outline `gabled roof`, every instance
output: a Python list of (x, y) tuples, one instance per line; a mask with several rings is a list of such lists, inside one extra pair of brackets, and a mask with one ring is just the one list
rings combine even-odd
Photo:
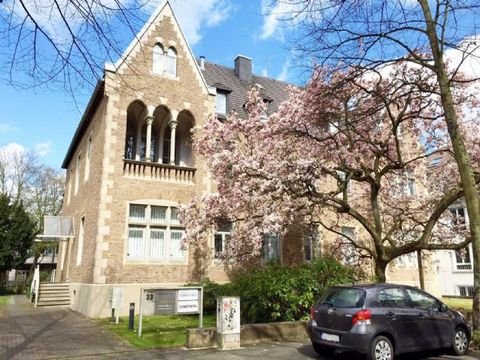
[[(114, 63), (105, 63), (104, 70), (106, 71), (117, 72), (121, 67), (125, 65), (127, 59), (135, 52), (135, 48), (141, 45), (143, 38), (149, 35), (149, 31), (153, 30), (157, 21), (162, 13), (163, 12), (169, 11), (172, 16), (180, 34), (180, 39), (184, 42), (188, 55), (190, 55), (193, 60), (195, 59), (193, 52), (190, 46), (171, 6), (168, 0), (164, 0), (155, 10), (139, 32), (133, 39), (118, 60)], [(206, 93), (210, 93), (205, 79), (203, 77), (197, 62), (193, 61), (201, 77), (201, 81), (205, 87)]]
[(287, 87), (292, 85), (285, 82), (266, 77), (254, 75), (252, 74), (251, 81), (242, 81), (235, 73), (234, 69), (221, 65), (205, 62), (204, 65), (203, 75), (208, 85), (217, 89), (227, 91), (229, 94), (227, 104), (227, 113), (233, 110), (243, 117), (248, 116), (243, 106), (247, 102), (250, 89), (256, 84), (260, 85), (262, 89), (262, 97), (269, 102), (269, 111), (273, 112), (277, 110), (281, 102), (287, 99), (288, 96)]

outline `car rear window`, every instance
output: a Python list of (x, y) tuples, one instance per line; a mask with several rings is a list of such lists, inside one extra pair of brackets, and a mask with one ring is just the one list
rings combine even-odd
[(355, 288), (330, 288), (326, 293), (319, 301), (319, 305), (325, 305), (334, 307), (339, 308), (359, 308), (363, 306), (365, 301), (366, 294), (364, 290)]

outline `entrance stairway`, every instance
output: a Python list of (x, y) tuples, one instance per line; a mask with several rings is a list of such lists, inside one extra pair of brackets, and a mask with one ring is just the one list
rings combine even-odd
[(69, 306), (70, 304), (69, 283), (40, 283), (39, 287), (37, 303), (36, 305), (37, 307), (60, 306)]

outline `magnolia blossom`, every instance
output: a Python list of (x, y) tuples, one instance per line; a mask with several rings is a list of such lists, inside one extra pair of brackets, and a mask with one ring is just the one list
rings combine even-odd
[[(256, 88), (251, 91), (247, 105), (248, 117), (244, 118), (233, 112), (223, 121), (211, 116), (202, 128), (196, 129), (193, 148), (206, 159), (217, 188), (216, 192), (194, 200), (180, 211), (186, 228), (186, 244), (197, 245), (218, 226), (227, 222), (234, 224), (231, 239), (226, 246), (227, 256), (257, 256), (261, 253), (263, 234), (286, 232), (292, 224), (315, 225), (338, 235), (361, 254), (374, 259), (377, 276), (382, 279), (387, 264), (396, 257), (421, 249), (456, 249), (468, 244), (467, 227), (456, 226), (447, 207), (462, 197), (460, 182), (443, 119), (443, 109), (434, 76), (423, 68), (399, 63), (374, 72), (356, 68), (332, 74), (331, 69), (318, 68), (305, 88), (291, 87), (289, 99), (280, 105), (277, 112), (265, 119), (265, 104)], [(471, 86), (465, 86), (458, 74), (455, 90), (455, 99), (459, 114), (467, 119), (462, 128), (469, 144), (470, 157), (479, 159), (478, 125), (466, 113), (477, 107)], [(361, 228), (363, 234), (353, 239), (342, 235), (341, 226), (349, 223)], [(431, 164), (437, 156), (441, 161)]]

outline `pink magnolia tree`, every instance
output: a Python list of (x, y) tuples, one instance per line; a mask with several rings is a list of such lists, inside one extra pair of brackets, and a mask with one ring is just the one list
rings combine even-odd
[[(460, 220), (455, 222), (447, 208), (464, 195), (446, 134), (440, 99), (432, 95), (438, 88), (434, 78), (423, 69), (399, 63), (374, 72), (369, 71), (357, 76), (361, 69), (351, 69), (346, 72), (316, 71), (306, 88), (290, 87), (288, 100), (280, 105), (278, 111), (266, 117), (267, 109), (259, 89), (253, 89), (247, 102), (248, 118), (243, 118), (232, 112), (223, 122), (212, 116), (194, 136), (194, 149), (204, 157), (217, 185), (217, 191), (191, 201), (181, 212), (186, 231), (186, 242), (191, 246), (197, 246), (221, 224), (234, 223), (230, 241), (226, 245), (224, 256), (243, 259), (261, 254), (264, 234), (286, 232), (292, 224), (314, 225), (333, 233), (337, 244), (346, 244), (360, 254), (373, 260), (377, 279), (384, 282), (387, 264), (399, 256), (419, 250), (458, 249), (470, 243), (467, 230)], [(458, 75), (459, 84), (456, 88), (455, 99), (459, 112), (470, 110), (474, 103)], [(477, 137), (469, 136), (470, 152), (478, 158), (480, 146)], [(356, 236), (341, 233), (341, 226), (352, 223), (359, 230)], [(435, 155), (443, 159), (433, 167), (429, 165)]]

